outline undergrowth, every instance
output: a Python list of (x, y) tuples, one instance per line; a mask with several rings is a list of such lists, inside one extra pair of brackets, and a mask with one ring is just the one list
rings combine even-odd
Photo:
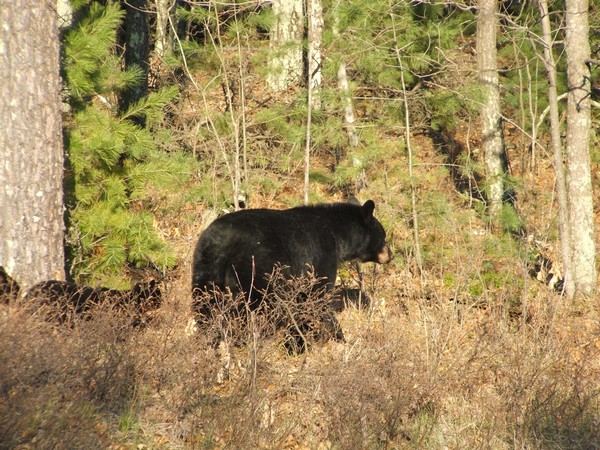
[[(444, 286), (430, 287), (424, 296), (417, 285), (394, 289), (409, 277), (390, 281), (391, 269), (364, 270), (361, 304), (346, 295), (353, 283), (350, 278), (337, 296), (345, 342), (316, 340), (307, 352), (291, 356), (283, 345), (282, 334), (256, 316), (239, 329), (250, 337), (238, 345), (213, 347), (208, 334), (191, 332), (192, 315), (187, 287), (176, 282), (167, 293), (167, 300), (155, 321), (143, 330), (132, 329), (108, 313), (68, 328), (47, 324), (18, 304), (3, 308), (0, 327), (0, 440), (2, 448), (111, 448), (405, 448), (409, 449), (476, 448), (504, 449), (517, 448), (598, 448), (600, 429), (598, 424), (600, 340), (596, 309), (581, 311), (567, 305), (561, 297), (541, 289), (530, 294), (528, 318), (510, 314), (506, 290), (491, 304), (451, 298)], [(305, 288), (312, 280), (298, 279), (285, 293)], [(341, 273), (355, 274), (350, 266)]]

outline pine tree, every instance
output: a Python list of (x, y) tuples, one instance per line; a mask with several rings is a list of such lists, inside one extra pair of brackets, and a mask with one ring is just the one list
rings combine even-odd
[[(117, 30), (121, 25), (124, 14), (118, 3), (105, 5), (98, 2), (83, 5), (77, 12), (78, 21), (65, 33), (63, 45), (64, 73), (72, 109), (72, 117), (66, 133), (68, 144), (67, 152), (70, 166), (69, 177), (68, 208), (70, 223), (68, 240), (71, 272), (75, 278), (107, 281), (119, 284), (119, 276), (127, 265), (165, 268), (174, 264), (175, 258), (172, 252), (157, 234), (151, 210), (153, 193), (174, 185), (189, 178), (191, 163), (180, 153), (167, 154), (159, 149), (159, 139), (154, 131), (163, 115), (165, 106), (179, 95), (175, 86), (151, 94), (132, 104), (125, 111), (119, 112), (119, 97), (122, 92), (138, 82), (141, 72), (137, 69), (122, 69), (122, 60), (116, 49)], [(138, 126), (139, 122), (145, 122), (145, 127)]]

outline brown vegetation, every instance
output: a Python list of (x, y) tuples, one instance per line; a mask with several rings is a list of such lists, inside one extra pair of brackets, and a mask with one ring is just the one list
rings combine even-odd
[[(364, 272), (364, 287), (371, 304), (348, 303), (339, 316), (347, 342), (317, 342), (301, 356), (289, 356), (281, 338), (259, 315), (251, 315), (242, 329), (249, 338), (226, 351), (213, 349), (205, 335), (190, 332), (185, 326), (193, 321), (187, 273), (183, 272), (166, 290), (167, 301), (148, 328), (133, 332), (108, 310), (100, 310), (93, 321), (77, 322), (74, 327), (55, 327), (13, 305), (2, 310), (0, 329), (0, 441), (5, 448), (206, 448), (596, 448), (600, 438), (599, 410), (600, 342), (596, 309), (577, 309), (552, 292), (540, 288), (527, 305), (535, 312), (528, 322), (510, 317), (506, 291), (497, 290), (495, 300), (483, 308), (472, 300), (452, 302), (446, 291), (432, 282), (425, 295), (404, 272), (393, 267)], [(296, 280), (296, 287), (308, 281)]]
[(49, 280), (37, 284), (28, 290), (23, 300), (24, 306), (35, 313), (59, 324), (67, 323), (72, 325), (76, 320), (89, 320), (98, 315), (98, 310), (102, 308), (109, 308), (115, 313), (129, 317), (136, 326), (142, 325), (151, 319), (153, 314), (162, 304), (162, 297), (159, 283), (155, 280), (135, 284), (131, 290), (118, 290), (101, 287), (95, 288), (70, 282), (55, 280)]
[[(193, 245), (204, 228), (231, 202), (229, 158), (235, 142), (230, 133), (211, 131), (208, 123), (228, 109), (220, 85), (210, 88), (214, 70), (193, 74), (201, 89), (185, 88), (169, 122), (175, 146), (188, 149), (202, 164), (185, 192), (171, 192), (151, 197), (157, 232), (173, 247), (179, 261), (163, 291), (164, 302), (147, 328), (133, 328), (128, 316), (116, 315), (110, 305), (96, 309), (93, 321), (75, 321), (72, 327), (58, 326), (30, 313), (20, 302), (0, 306), (0, 448), (165, 449), (227, 448), (344, 449), (372, 448), (427, 449), (600, 449), (600, 311), (596, 298), (570, 303), (528, 273), (531, 266), (550, 270), (546, 260), (558, 261), (552, 245), (541, 248), (544, 259), (534, 259), (533, 242), (554, 243), (557, 236), (552, 167), (548, 154), (533, 154), (524, 133), (506, 133), (520, 216), (527, 218), (527, 234), (533, 241), (488, 229), (480, 213), (483, 187), (479, 173), (481, 135), (467, 111), (455, 129), (433, 134), (426, 123), (432, 114), (422, 99), (422, 88), (408, 93), (413, 124), (414, 168), (423, 262), (422, 272), (414, 264), (413, 234), (405, 151), (400, 144), (401, 128), (374, 126), (369, 120), (383, 116), (384, 102), (361, 94), (356, 106), (366, 138), (374, 140), (360, 176), (340, 176), (335, 167), (352, 157), (346, 148), (315, 147), (312, 162), (315, 179), (311, 187), (315, 202), (341, 200), (346, 192), (374, 199), (397, 256), (389, 266), (362, 265), (360, 275), (352, 264), (341, 267), (336, 296), (318, 296), (299, 304), (296, 293), (312, 283), (310, 278), (299, 279), (278, 294), (276, 313), (223, 316), (201, 331), (194, 331), (190, 276)], [(250, 152), (246, 203), (252, 207), (282, 208), (300, 203), (301, 163), (294, 145), (288, 144), (262, 121), (252, 118), (261, 105), (293, 105), (291, 91), (273, 99), (253, 72), (245, 70), (248, 105), (248, 144)], [(286, 332), (299, 314), (304, 318), (330, 314), (330, 302), (344, 332), (344, 343), (315, 334), (308, 336), (309, 350), (296, 356), (288, 353)], [(441, 80), (453, 91), (469, 77), (469, 45), (452, 59), (466, 62)], [(213, 344), (216, 335), (228, 337), (217, 349)]]

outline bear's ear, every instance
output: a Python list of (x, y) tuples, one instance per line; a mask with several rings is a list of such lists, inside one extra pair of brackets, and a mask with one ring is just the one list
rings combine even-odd
[(362, 207), (362, 214), (365, 221), (366, 221), (373, 218), (373, 212), (375, 208), (375, 203), (371, 200), (367, 200)]

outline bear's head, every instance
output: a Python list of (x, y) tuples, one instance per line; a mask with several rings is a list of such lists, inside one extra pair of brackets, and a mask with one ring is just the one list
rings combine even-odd
[(366, 250), (361, 257), (362, 262), (373, 262), (381, 264), (388, 264), (393, 258), (393, 254), (386, 240), (386, 233), (381, 223), (374, 217), (373, 213), (375, 208), (375, 203), (371, 200), (367, 200), (362, 206), (361, 211), (363, 220), (367, 230), (368, 238), (368, 242)]

